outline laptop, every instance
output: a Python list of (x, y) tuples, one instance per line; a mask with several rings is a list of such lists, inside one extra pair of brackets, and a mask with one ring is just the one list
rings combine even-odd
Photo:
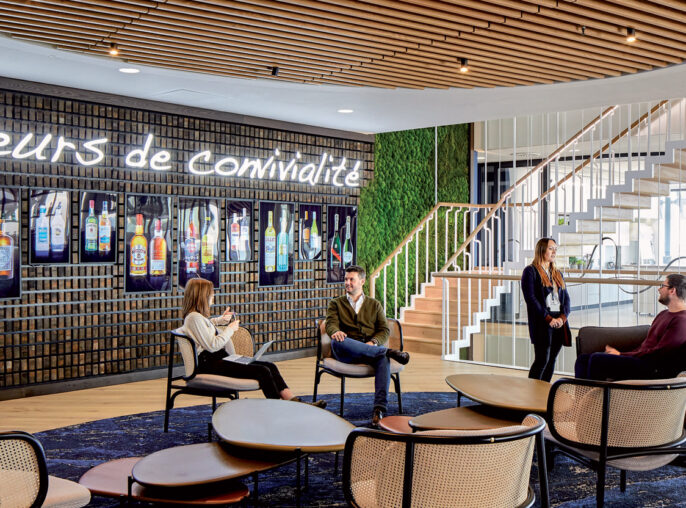
[(248, 357), (241, 355), (235, 354), (224, 357), (223, 359), (227, 361), (231, 361), (243, 364), (249, 364), (260, 359), (263, 354), (267, 351), (274, 341), (270, 340), (261, 346), (259, 350), (255, 353), (253, 357)]

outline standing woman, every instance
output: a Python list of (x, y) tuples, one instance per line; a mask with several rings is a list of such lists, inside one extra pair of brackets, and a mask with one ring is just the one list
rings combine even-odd
[(570, 310), (570, 301), (561, 272), (555, 267), (557, 244), (552, 238), (541, 238), (536, 244), (533, 262), (524, 269), (521, 280), (521, 287), (527, 307), (530, 338), (534, 347), (535, 357), (528, 378), (551, 381), (557, 356), (562, 346), (571, 346), (571, 334), (567, 321)]
[[(238, 319), (232, 320), (233, 314), (228, 307), (221, 317), (210, 319), (210, 309), (214, 300), (214, 288), (210, 281), (200, 278), (195, 278), (188, 281), (185, 288), (182, 315), (185, 333), (194, 341), (198, 352), (198, 373), (216, 374), (243, 379), (253, 379), (258, 381), (260, 387), (266, 398), (302, 401), (299, 397), (295, 397), (284, 381), (275, 363), (263, 361), (254, 361), (248, 365), (222, 359), (235, 352), (231, 337), (240, 325)], [(326, 406), (326, 402), (321, 400), (312, 404), (322, 408)]]

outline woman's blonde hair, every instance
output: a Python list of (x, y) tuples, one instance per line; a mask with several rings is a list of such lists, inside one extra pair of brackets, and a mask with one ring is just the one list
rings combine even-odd
[[(534, 266), (538, 267), (542, 266), (545, 254), (548, 247), (549, 242), (552, 241), (557, 245), (554, 239), (545, 237), (538, 240), (535, 247), (534, 253), (534, 257), (532, 263)], [(556, 268), (553, 261), (550, 261), (551, 271), (555, 271)]]
[(191, 312), (197, 312), (207, 318), (210, 318), (210, 312), (209, 301), (214, 292), (213, 284), (209, 281), (201, 278), (195, 278), (188, 281), (185, 286), (182, 313), (182, 320)]

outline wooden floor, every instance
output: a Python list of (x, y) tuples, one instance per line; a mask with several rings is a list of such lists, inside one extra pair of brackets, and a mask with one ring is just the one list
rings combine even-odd
[[(164, 409), (166, 378), (91, 389), (5, 401), (0, 401), (0, 430), (18, 430), (36, 432), (95, 420)], [(452, 391), (445, 381), (446, 376), (457, 373), (499, 373), (518, 376), (527, 376), (527, 371), (507, 369), (444, 361), (437, 356), (413, 353), (411, 360), (401, 375), (402, 392), (433, 391)], [(312, 395), (315, 361), (313, 357), (278, 362), (279, 367), (285, 379), (296, 395)], [(347, 379), (346, 392), (373, 392), (373, 379)], [(338, 393), (340, 389), (339, 380), (324, 374), (319, 389), (319, 393)], [(209, 403), (207, 398), (181, 395), (177, 399), (176, 407)], [(256, 398), (261, 396), (260, 392), (251, 392), (244, 397)]]

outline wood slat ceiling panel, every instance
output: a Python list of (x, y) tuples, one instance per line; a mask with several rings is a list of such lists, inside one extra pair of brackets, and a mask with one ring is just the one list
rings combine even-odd
[[(0, 0), (0, 32), (17, 38), (52, 45), (60, 49), (112, 58), (107, 53), (111, 44), (117, 44), (122, 61), (233, 77), (271, 79), (316, 84), (321, 83), (388, 88), (427, 88), (520, 86), (607, 77), (681, 64), (686, 56), (686, 2), (623, 0), (485, 0), (167, 0)], [(635, 29), (638, 40), (632, 44), (626, 41), (627, 28)], [(459, 69), (461, 58), (469, 60), (469, 72), (461, 73)], [(272, 67), (279, 67), (278, 76), (271, 76)]]

